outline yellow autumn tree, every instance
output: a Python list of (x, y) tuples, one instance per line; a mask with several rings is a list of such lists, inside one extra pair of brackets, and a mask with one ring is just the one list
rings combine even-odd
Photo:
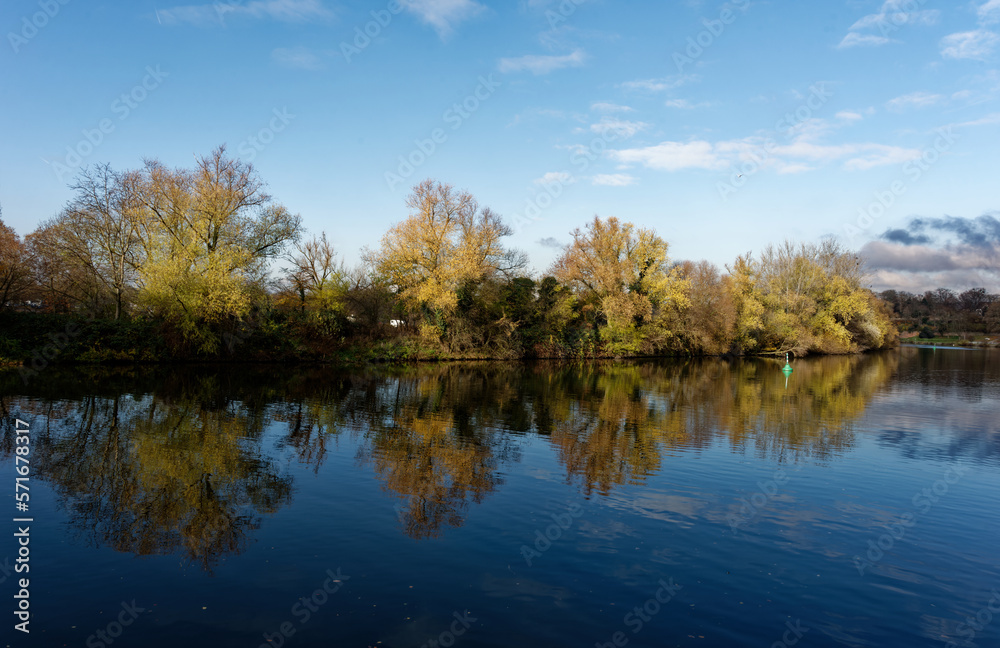
[(731, 271), (731, 284), (738, 314), (736, 345), (743, 352), (774, 353), (849, 353), (891, 345), (896, 340), (896, 330), (878, 299), (864, 285), (865, 273), (863, 261), (857, 254), (847, 251), (834, 241), (828, 239), (818, 244), (794, 244), (789, 242), (765, 248), (757, 260), (741, 256)]
[(569, 285), (596, 310), (602, 339), (611, 353), (633, 353), (655, 350), (676, 332), (670, 330), (673, 311), (688, 305), (687, 283), (676, 269), (671, 268), (668, 256), (668, 244), (652, 230), (621, 222), (615, 216), (603, 221), (597, 216), (582, 230), (578, 228), (571, 233), (573, 240), (556, 261), (551, 271), (556, 278)]
[(286, 245), (300, 236), (300, 216), (291, 214), (284, 206), (273, 201), (252, 165), (227, 156), (224, 146), (197, 160), (195, 169), (169, 169), (157, 161), (147, 161), (137, 192), (146, 213), (143, 237), (145, 260), (139, 272), (142, 301), (152, 310), (178, 324), (185, 335), (203, 351), (216, 351), (219, 340), (214, 327), (225, 320), (240, 320), (250, 312), (255, 296), (262, 293), (270, 261), (282, 254)]
[(488, 208), (482, 208), (470, 193), (456, 190), (450, 185), (428, 180), (415, 186), (406, 203), (410, 210), (410, 215), (392, 228), (383, 236), (379, 249), (364, 255), (379, 274), (395, 286), (400, 296), (411, 310), (424, 316), (423, 333), (430, 335), (439, 335), (443, 322), (453, 313), (458, 302), (458, 291), (462, 284), (505, 276), (509, 277), (525, 266), (526, 260), (522, 253), (504, 248), (501, 240), (513, 232), (500, 216)]

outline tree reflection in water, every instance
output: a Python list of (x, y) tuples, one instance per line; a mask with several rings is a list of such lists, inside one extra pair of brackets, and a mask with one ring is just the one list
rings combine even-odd
[[(52, 483), (70, 512), (76, 532), (90, 542), (141, 555), (179, 552), (208, 570), (224, 555), (242, 552), (263, 517), (291, 502), (292, 477), (278, 467), (282, 452), (317, 471), (345, 432), (362, 466), (369, 466), (400, 505), (403, 531), (412, 538), (432, 538), (462, 524), (469, 509), (502, 486), (504, 474), (520, 461), (521, 446), (533, 437), (552, 444), (568, 480), (588, 495), (604, 494), (667, 469), (682, 447), (695, 450), (719, 443), (786, 462), (804, 454), (821, 458), (845, 451), (854, 445), (853, 425), (875, 393), (886, 387), (897, 368), (898, 353), (802, 360), (786, 382), (779, 361), (763, 360), (556, 364), (457, 364), (349, 372), (318, 368), (305, 370), (180, 368), (139, 372), (102, 370), (87, 376), (54, 370), (43, 387), (22, 387), (11, 373), (0, 374), (0, 393), (20, 395), (0, 397), (0, 413), (34, 417), (36, 477)], [(13, 426), (5, 424), (1, 448), (8, 457), (13, 451)]]

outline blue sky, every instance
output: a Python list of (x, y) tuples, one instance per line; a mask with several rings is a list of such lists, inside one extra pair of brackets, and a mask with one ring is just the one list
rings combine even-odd
[(516, 226), (511, 243), (527, 252), (536, 270), (545, 270), (574, 229), (596, 215), (617, 217), (654, 228), (669, 242), (674, 259), (707, 259), (719, 264), (782, 239), (813, 241), (830, 234), (873, 258), (875, 288), (985, 287), (1000, 291), (997, 160), (1000, 123), (1000, 0), (966, 2), (834, 0), (823, 4), (785, 1), (675, 2), (420, 0), (353, 2), (326, 0), (249, 0), (198, 4), (152, 1), (7, 0), (0, 10), (6, 44), (0, 46), (2, 141), (0, 192), (4, 220), (23, 235), (56, 214), (72, 194), (67, 185), (80, 165), (107, 161), (117, 168), (135, 168), (147, 157), (183, 167), (220, 144), (257, 166), (272, 195), (302, 217), (310, 232), (326, 231), (350, 264), (406, 213), (404, 198), (412, 185), (428, 176), (468, 190)]

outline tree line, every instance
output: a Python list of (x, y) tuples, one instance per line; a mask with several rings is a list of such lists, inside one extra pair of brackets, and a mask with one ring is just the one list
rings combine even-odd
[(916, 332), (922, 337), (932, 337), (946, 335), (950, 333), (1000, 333), (1000, 295), (989, 293), (984, 287), (970, 289), (960, 293), (943, 288), (917, 295), (906, 291), (887, 290), (880, 293), (880, 297), (892, 310), (893, 315), (900, 327)]
[(889, 306), (866, 288), (862, 259), (833, 242), (771, 245), (757, 255), (745, 254), (723, 269), (706, 262), (674, 262), (668, 255), (670, 245), (653, 230), (617, 219), (596, 217), (574, 232), (554, 264), (540, 276), (529, 271), (526, 255), (504, 243), (513, 232), (500, 215), (479, 203), (472, 194), (430, 179), (415, 186), (405, 202), (409, 213), (383, 235), (354, 268), (345, 266), (327, 233), (307, 235), (298, 217), (268, 194), (253, 165), (229, 156), (224, 146), (197, 160), (193, 168), (171, 168), (151, 159), (138, 169), (118, 171), (105, 164), (84, 169), (72, 183), (73, 197), (60, 213), (22, 239), (0, 222), (0, 309), (79, 316), (146, 328), (171, 355), (213, 357), (267, 347), (273, 356), (328, 357), (349, 348), (410, 357), (536, 357), (806, 353), (851, 353), (894, 345), (898, 337)]

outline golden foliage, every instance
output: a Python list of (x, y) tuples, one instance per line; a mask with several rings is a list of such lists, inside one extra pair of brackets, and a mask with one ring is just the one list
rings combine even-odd
[(458, 289), (463, 283), (480, 281), (500, 276), (510, 276), (526, 264), (523, 254), (505, 249), (500, 240), (513, 232), (499, 215), (487, 208), (481, 208), (472, 195), (463, 191), (456, 191), (449, 185), (427, 180), (415, 186), (406, 202), (411, 212), (407, 218), (390, 229), (383, 237), (378, 250), (367, 255), (377, 272), (397, 287), (401, 297), (415, 310), (424, 308), (446, 314), (453, 312), (458, 302)]

